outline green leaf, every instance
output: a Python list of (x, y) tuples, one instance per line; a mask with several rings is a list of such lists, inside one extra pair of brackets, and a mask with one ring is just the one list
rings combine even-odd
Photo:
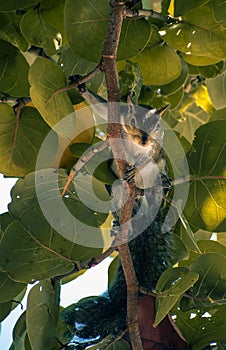
[(73, 264), (66, 259), (52, 252), (51, 250), (44, 247), (32, 237), (29, 231), (24, 229), (20, 224), (19, 220), (14, 220), (7, 228), (4, 233), (0, 246), (0, 266), (1, 270), (7, 272), (12, 279), (19, 282), (29, 282), (55, 276), (61, 274), (67, 273), (73, 269)]
[(22, 314), (17, 321), (14, 327), (13, 332), (13, 343), (10, 348), (10, 350), (32, 350), (31, 347), (29, 340), (27, 336), (26, 323), (26, 311), (22, 313)]
[(174, 250), (173, 254), (172, 265), (174, 265), (180, 261), (185, 259), (188, 258), (188, 251), (185, 245), (182, 240), (177, 234), (173, 234)]
[(189, 269), (184, 267), (179, 267), (177, 268), (170, 268), (163, 272), (158, 281), (156, 287), (157, 295), (158, 295), (156, 300), (157, 310), (154, 326), (156, 327), (170, 311), (179, 299), (183, 293), (191, 287), (198, 279), (198, 274), (194, 272), (189, 271)]
[(0, 26), (0, 38), (9, 42), (15, 46), (19, 48), (18, 49), (22, 51), (26, 51), (28, 48), (28, 43), (27, 41), (21, 32), (20, 25), (22, 15), (12, 12), (8, 13), (0, 13), (0, 22), (2, 26)]
[(29, 66), (27, 62), (23, 56), (17, 48), (4, 40), (0, 40), (0, 91), (1, 91), (10, 95), (18, 97), (29, 96), (29, 86), (27, 78), (28, 74)]
[(222, 60), (220, 59), (215, 57), (199, 56), (191, 55), (189, 51), (188, 50), (188, 54), (184, 53), (183, 52), (183, 57), (185, 61), (189, 64), (196, 66), (203, 66), (203, 67), (216, 64), (220, 62)]
[(181, 71), (179, 77), (174, 80), (171, 82), (165, 85), (161, 85), (160, 89), (162, 95), (167, 95), (172, 93), (176, 91), (182, 87), (184, 87), (188, 74), (188, 66), (184, 60), (182, 58), (181, 61)]
[(12, 300), (24, 290), (26, 286), (26, 284), (20, 283), (18, 283), (14, 281), (4, 272), (0, 272), (0, 299), (2, 303), (4, 303)]
[(195, 132), (199, 127), (207, 122), (209, 118), (209, 114), (206, 112), (200, 107), (199, 107), (194, 103), (189, 103), (185, 108), (181, 107), (179, 107), (181, 111), (181, 115), (178, 119), (179, 123), (175, 126), (175, 130), (184, 136), (188, 141), (188, 142), (192, 143), (192, 142), (194, 138), (194, 134)]
[[(45, 123), (36, 109), (31, 107), (25, 107), (19, 112), (15, 113), (13, 108), (6, 104), (0, 104), (0, 161), (1, 159), (0, 171), (7, 176), (15, 176), (20, 177), (34, 170), (36, 165), (37, 156), (43, 141), (51, 129)], [(47, 159), (52, 159), (56, 152), (57, 142), (57, 137), (55, 140), (56, 144), (55, 149), (52, 143), (52, 149), (46, 150)]]
[(68, 77), (76, 74), (81, 75), (86, 75), (96, 67), (96, 63), (93, 62), (80, 56), (67, 44), (67, 45), (61, 47), (58, 51), (59, 58), (58, 63), (62, 68), (64, 72), (66, 77)]
[(119, 264), (119, 258), (117, 255), (112, 261), (109, 266), (108, 271), (108, 288), (109, 290), (110, 286), (114, 280), (115, 279)]
[(0, 11), (9, 11), (18, 9), (23, 8), (25, 8), (33, 5), (37, 3), (39, 1), (35, 0), (8, 0), (7, 2), (3, 0), (0, 0)]
[[(65, 6), (65, 22), (68, 39), (73, 50), (79, 55), (89, 60), (96, 62), (100, 62), (102, 52), (111, 10), (109, 3), (104, 0), (97, 1), (93, 0), (81, 3), (79, 0), (67, 0)], [(151, 25), (144, 19), (128, 20), (124, 20), (122, 27), (117, 57), (120, 60), (131, 57), (135, 55), (146, 46), (151, 34)], [(89, 49), (87, 52), (87, 46)]]
[(14, 299), (5, 303), (0, 303), (0, 322), (2, 322), (10, 313), (10, 312), (14, 310), (23, 299), (25, 295), (26, 291), (26, 288), (24, 288), (18, 295), (14, 297)]
[(178, 214), (180, 218), (180, 223), (182, 224), (178, 224), (180, 228), (180, 237), (182, 241), (189, 250), (198, 253), (200, 253), (200, 250), (197, 244), (196, 239), (192, 230), (188, 222), (183, 214), (180, 214), (181, 210), (180, 211), (179, 209)]
[(107, 148), (102, 151), (94, 155), (90, 161), (86, 163), (85, 168), (89, 174), (93, 174), (94, 177), (98, 180), (106, 184), (112, 184), (117, 178), (111, 168), (111, 160), (112, 156), (110, 150)]
[(218, 110), (222, 109), (226, 107), (226, 72), (224, 72), (222, 73), (216, 77), (211, 79), (207, 79), (206, 83), (209, 95), (215, 108)]
[(226, 306), (214, 306), (211, 308), (199, 310), (195, 310), (184, 312), (181, 311), (178, 305), (176, 305), (173, 310), (173, 314), (175, 315), (175, 322), (177, 326), (180, 330), (192, 349), (199, 350), (205, 348), (205, 346), (209, 346), (210, 343), (218, 341), (224, 341), (225, 339), (226, 328), (225, 319)]
[(118, 73), (119, 77), (120, 89), (122, 97), (126, 98), (129, 94), (133, 99), (133, 101), (136, 105), (138, 102), (138, 98), (140, 94), (142, 85), (142, 79), (140, 70), (138, 64), (134, 63), (130, 61), (126, 61), (126, 64), (123, 70), (120, 70), (119, 75)]
[(74, 157), (79, 158), (83, 155), (83, 154), (90, 146), (90, 144), (82, 143), (72, 143), (74, 144), (70, 145), (70, 151)]
[(224, 61), (222, 61), (220, 62), (212, 65), (204, 66), (194, 66), (189, 64), (188, 66), (189, 68), (189, 73), (192, 75), (201, 75), (202, 77), (209, 78), (213, 78), (220, 74), (224, 68)]
[(226, 121), (224, 120), (211, 122), (199, 128), (196, 133), (196, 137), (193, 143), (192, 147), (187, 156), (188, 163), (190, 168), (191, 180), (190, 190), (184, 213), (190, 224), (197, 229), (201, 228), (205, 230), (218, 232), (226, 230), (225, 201), (226, 186), (225, 159), (226, 155), (225, 140), (225, 135)]
[(195, 9), (199, 14), (200, 12), (200, 7), (202, 6), (210, 0), (190, 0), (189, 2), (185, 2), (182, 0), (175, 0), (174, 3), (174, 16), (180, 16), (185, 14), (191, 10)]
[(12, 307), (12, 301), (9, 301), (5, 303), (0, 303), (0, 322), (1, 322), (10, 314)]
[(212, 232), (207, 231), (203, 230), (198, 230), (195, 234), (196, 241), (197, 240), (210, 240), (211, 236), (212, 236)]
[(166, 44), (162, 44), (152, 47), (148, 47), (139, 54), (131, 59), (131, 61), (138, 63), (140, 68), (143, 80), (143, 84), (148, 85), (164, 85), (169, 83), (179, 77), (181, 70), (181, 61), (179, 57), (173, 48)]
[(226, 108), (223, 109), (217, 110), (216, 110), (213, 112), (212, 113), (210, 119), (210, 121), (225, 120), (226, 110)]
[(66, 86), (66, 79), (61, 69), (56, 64), (49, 60), (44, 58), (38, 57), (30, 68), (29, 79), (31, 86), (30, 92), (32, 101), (48, 125), (52, 128), (65, 117), (67, 117), (67, 122), (62, 123), (56, 128), (55, 128), (58, 133), (65, 137), (73, 137), (75, 130), (75, 117), (74, 110), (69, 97), (65, 91), (63, 91), (56, 93), (56, 91)]
[(29, 42), (33, 45), (39, 47), (43, 47), (48, 55), (55, 55), (56, 49), (54, 42), (55, 37), (56, 39), (57, 30), (50, 25), (44, 19), (41, 11), (40, 13), (36, 10), (32, 9), (27, 11), (23, 17), (21, 21), (21, 29), (22, 33), (27, 40)]
[[(226, 285), (226, 256), (218, 253), (210, 252), (197, 257), (191, 265), (190, 270), (197, 273), (199, 275), (199, 279), (195, 285), (190, 290), (189, 294), (194, 295), (197, 300), (199, 299), (204, 301), (203, 304), (205, 305), (205, 299), (211, 307), (214, 304), (226, 303), (225, 293)], [(225, 254), (226, 249), (222, 246), (222, 250)]]
[[(181, 22), (164, 28), (162, 30), (163, 38), (166, 42), (187, 55), (207, 57), (221, 60), (226, 58), (226, 49), (224, 43), (226, 36), (226, 31), (214, 18), (212, 10), (208, 1), (204, 1), (208, 3), (204, 5), (199, 10), (195, 9), (185, 13)], [(214, 63), (213, 61), (206, 64)]]
[(224, 0), (211, 0), (211, 4), (212, 8), (216, 21), (221, 23), (223, 27), (226, 27), (226, 8)]
[[(18, 181), (12, 190), (12, 201), (9, 205), (9, 209), (12, 214), (21, 221), (21, 225), (42, 248), (46, 250), (46, 253), (50, 252), (57, 257), (61, 257), (65, 262), (88, 261), (102, 253), (103, 241), (102, 233), (99, 227), (106, 219), (108, 213), (98, 212), (98, 201), (93, 203), (93, 210), (86, 206), (86, 203), (90, 204), (92, 199), (88, 181), (82, 177), (77, 183), (77, 190), (83, 202), (79, 198), (72, 183), (69, 187), (69, 192), (62, 199), (59, 191), (63, 189), (67, 180), (66, 170), (62, 170), (57, 173), (52, 169), (46, 169), (35, 173), (31, 173), (24, 178)], [(96, 181), (93, 184), (93, 188), (100, 199), (103, 201), (109, 198), (103, 185)], [(106, 210), (105, 201), (101, 206), (105, 205)]]
[(28, 305), (26, 313), (26, 320), (28, 336), (33, 350), (43, 350), (50, 349), (54, 339), (56, 332), (58, 322), (59, 312), (59, 304), (58, 295), (60, 288), (59, 283), (54, 285), (50, 280), (45, 280), (40, 282), (32, 288), (28, 296)]
[(182, 86), (181, 88), (174, 92), (175, 93), (169, 94), (164, 96), (163, 100), (165, 105), (168, 104), (170, 105), (170, 109), (172, 110), (176, 108), (181, 102), (183, 98), (184, 94), (184, 89)]

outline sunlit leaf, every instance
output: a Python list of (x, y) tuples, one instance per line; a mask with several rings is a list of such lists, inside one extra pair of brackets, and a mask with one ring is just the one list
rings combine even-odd
[(185, 109), (181, 108), (181, 117), (177, 120), (180, 122), (176, 124), (175, 130), (182, 134), (191, 144), (195, 136), (194, 135), (195, 131), (202, 125), (206, 123), (208, 121), (209, 117), (208, 113), (203, 110), (203, 109), (199, 107), (194, 103), (190, 104), (188, 104)]
[(225, 134), (226, 120), (220, 120), (209, 123), (199, 128), (196, 133), (196, 137), (194, 141), (191, 149), (187, 156), (187, 158), (192, 176), (189, 194), (185, 210), (185, 214), (190, 224), (194, 226), (196, 229), (201, 228), (210, 231), (225, 231), (226, 215), (225, 200), (226, 186), (225, 159), (226, 155), (225, 140)]
[[(31, 107), (24, 107), (20, 112), (15, 113), (13, 108), (6, 104), (0, 104), (0, 161), (1, 159), (0, 171), (7, 176), (15, 176), (20, 177), (34, 170), (36, 165), (37, 156), (43, 141), (50, 130), (48, 126), (44, 121), (36, 109)], [(57, 149), (57, 138), (55, 138), (56, 145), (51, 144), (52, 148), (46, 150), (47, 159), (51, 162)]]
[[(174, 49), (167, 45), (159, 45), (145, 48), (145, 50), (136, 56), (131, 59), (134, 62), (138, 63), (140, 68), (143, 80), (143, 84), (148, 85), (164, 85), (169, 83), (179, 77), (181, 70), (181, 61), (179, 57), (176, 53)], [(165, 59), (167, 56), (167, 60)]]
[(161, 94), (166, 95), (170, 94), (176, 91), (182, 87), (184, 87), (188, 74), (188, 66), (185, 61), (181, 59), (181, 72), (178, 78), (177, 78), (171, 82), (165, 85), (162, 85), (160, 89), (161, 89)]
[(196, 9), (196, 11), (207, 2), (210, 0), (190, 0), (189, 2), (185, 2), (182, 0), (174, 0), (174, 16), (180, 16), (185, 14), (191, 10)]
[[(224, 43), (226, 36), (226, 31), (215, 19), (210, 4), (207, 3), (198, 11), (194, 9), (184, 14), (181, 22), (164, 28), (165, 32), (163, 38), (165, 41), (182, 52), (188, 55), (199, 56), (204, 56), (221, 60), (226, 58), (226, 49)], [(213, 61), (206, 64), (214, 63)], [(207, 2), (206, 0), (202, 2)]]
[(53, 128), (56, 124), (64, 118), (67, 117), (67, 122), (61, 123), (57, 128), (57, 132), (64, 137), (73, 137), (74, 134), (76, 121), (73, 107), (69, 97), (65, 91), (62, 91), (56, 94), (56, 91), (66, 86), (66, 79), (61, 69), (53, 62), (44, 58), (38, 57), (32, 65), (29, 74), (29, 79), (31, 86), (30, 92), (32, 100), (34, 104), (48, 125)]

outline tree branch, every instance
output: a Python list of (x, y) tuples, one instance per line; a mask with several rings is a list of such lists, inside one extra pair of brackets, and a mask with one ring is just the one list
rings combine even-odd
[[(125, 3), (119, 0), (111, 1), (112, 10), (104, 46), (102, 57), (102, 62), (101, 67), (105, 75), (108, 97), (108, 143), (112, 150), (120, 178), (123, 178), (126, 161), (123, 143), (118, 141), (121, 139), (120, 116), (120, 92), (116, 64), (116, 57), (122, 24), (125, 12)], [(143, 349), (138, 326), (138, 301), (137, 297), (138, 293), (138, 285), (129, 249), (127, 242), (129, 223), (131, 218), (134, 200), (134, 186), (129, 185), (130, 193), (129, 199), (120, 211), (120, 225), (119, 240), (124, 244), (118, 244), (118, 250), (124, 273), (127, 286), (127, 322), (131, 345), (133, 350), (142, 350)]]

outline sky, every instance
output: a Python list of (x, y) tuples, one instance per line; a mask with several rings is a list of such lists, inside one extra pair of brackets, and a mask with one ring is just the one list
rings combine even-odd
[[(61, 295), (61, 305), (65, 307), (75, 302), (84, 297), (91, 295), (98, 295), (104, 292), (107, 288), (107, 273), (109, 264), (112, 259), (108, 258), (98, 265), (89, 270), (84, 274), (73, 281), (62, 286)], [(2, 323), (1, 327), (0, 340), (0, 350), (8, 350), (11, 344), (12, 340), (12, 331), (15, 324), (20, 315), (23, 311), (21, 309), (19, 305)], [(10, 201), (10, 191), (12, 187), (15, 183), (16, 179), (9, 178), (5, 178), (0, 173), (0, 214), (7, 211), (7, 205)], [(27, 292), (22, 302), (24, 308), (25, 310), (26, 306), (28, 292)], [(29, 286), (28, 291), (29, 291), (32, 286)]]

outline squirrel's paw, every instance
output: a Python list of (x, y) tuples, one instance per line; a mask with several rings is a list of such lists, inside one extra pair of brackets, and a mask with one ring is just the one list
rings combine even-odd
[(131, 183), (131, 184), (135, 182), (135, 176), (136, 176), (138, 172), (137, 168), (133, 165), (127, 165), (125, 169), (125, 173), (123, 179), (129, 183)]

